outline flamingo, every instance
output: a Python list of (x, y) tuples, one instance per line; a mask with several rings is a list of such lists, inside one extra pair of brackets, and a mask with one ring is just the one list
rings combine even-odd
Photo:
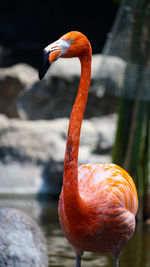
[(90, 43), (85, 35), (77, 31), (73, 31), (64, 35), (55, 42), (47, 46), (43, 51), (42, 63), (39, 72), (39, 78), (42, 79), (52, 63), (60, 57), (67, 58), (78, 57), (81, 64), (81, 75), (79, 87), (75, 102), (71, 114), (66, 145), (66, 150), (65, 154), (63, 182), (62, 190), (60, 195), (58, 212), (61, 226), (66, 237), (74, 248), (76, 255), (76, 267), (81, 267), (81, 258), (85, 250), (97, 253), (111, 253), (114, 260), (114, 266), (119, 267), (119, 257), (123, 248), (134, 232), (135, 226), (135, 217), (138, 207), (138, 200), (136, 187), (130, 175), (122, 168), (114, 164), (89, 164), (78, 167), (78, 157), (80, 134), (81, 126), (89, 90), (91, 71), (91, 59), (92, 51)]

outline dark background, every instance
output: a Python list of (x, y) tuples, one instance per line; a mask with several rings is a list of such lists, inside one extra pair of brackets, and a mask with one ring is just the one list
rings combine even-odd
[(100, 53), (107, 37), (107, 34), (110, 30), (118, 8), (118, 4), (111, 0), (92, 2), (72, 1), (58, 1), (44, 0), (40, 1), (36, 0), (18, 0), (10, 1), (6, 0), (1, 2), (0, 9), (0, 66), (2, 67), (11, 65), (20, 62), (25, 62), (30, 64), (35, 67), (38, 67), (39, 61), (39, 54), (41, 49), (58, 38), (65, 33), (72, 30), (78, 30), (84, 33), (90, 41), (93, 49), (93, 53)]

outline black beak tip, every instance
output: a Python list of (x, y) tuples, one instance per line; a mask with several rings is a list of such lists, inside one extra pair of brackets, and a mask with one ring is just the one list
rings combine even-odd
[(39, 70), (39, 78), (41, 81), (44, 77), (47, 71), (50, 66), (49, 57), (49, 53), (47, 53), (44, 49), (41, 54), (41, 60)]
[(40, 80), (42, 80), (44, 76), (43, 77), (42, 73), (40, 69), (38, 74), (40, 75), (38, 75)]
[(39, 74), (38, 72), (39, 76), (39, 78), (41, 81), (44, 77), (46, 72), (45, 73), (41, 67), (39, 70)]

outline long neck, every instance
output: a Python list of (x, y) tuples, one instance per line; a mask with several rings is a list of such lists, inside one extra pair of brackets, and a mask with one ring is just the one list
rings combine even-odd
[(67, 141), (66, 145), (66, 149), (64, 165), (64, 170), (63, 187), (64, 197), (65, 209), (67, 209), (69, 214), (70, 213), (69, 209), (73, 210), (75, 205), (76, 209), (79, 208), (80, 202), (81, 200), (79, 195), (78, 186), (78, 156), (80, 136), (81, 125), (82, 123), (84, 112), (87, 100), (90, 82), (91, 70), (91, 52), (88, 57), (84, 56), (80, 58), (81, 66), (81, 75), (79, 87), (77, 95), (72, 111), (69, 125)]

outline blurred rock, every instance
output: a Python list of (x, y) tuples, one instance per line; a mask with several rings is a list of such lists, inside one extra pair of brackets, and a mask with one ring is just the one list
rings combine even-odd
[[(50, 119), (62, 117), (69, 117), (72, 107), (76, 95), (80, 77), (80, 64), (78, 59), (74, 58), (75, 59), (60, 59), (52, 65), (45, 78), (41, 81), (38, 80), (37, 71), (28, 65), (21, 64), (8, 68), (0, 69), (0, 112), (11, 118), (17, 117), (23, 119), (28, 119), (32, 120), (36, 119)], [(92, 75), (87, 107), (85, 113), (85, 118), (96, 117), (113, 113), (116, 111), (117, 103), (116, 91), (119, 91), (123, 78), (125, 67), (125, 62), (119, 58), (111, 57), (103, 57), (100, 55), (94, 55), (92, 59)]]
[[(0, 112), (8, 116), (0, 115), (0, 171), (1, 175), (0, 192), (1, 195), (7, 195), (19, 194), (34, 195), (46, 193), (53, 195), (59, 195), (62, 182), (66, 137), (66, 133), (68, 126), (68, 119), (63, 117), (69, 117), (77, 91), (80, 77), (80, 62), (76, 59), (60, 59), (52, 65), (45, 78), (41, 81), (38, 80), (37, 71), (29, 66), (25, 65), (18, 65), (5, 69), (1, 69), (0, 80)], [(91, 84), (85, 116), (89, 120), (85, 120), (83, 124), (80, 144), (79, 159), (79, 164), (85, 164), (89, 162), (110, 162), (110, 153), (112, 148), (116, 123), (116, 116), (112, 114), (116, 111), (117, 96), (112, 96), (107, 94), (108, 88), (112, 90), (119, 88), (122, 81), (125, 64), (122, 60), (107, 56), (107, 60), (103, 60), (103, 56), (95, 55), (92, 61), (92, 73)], [(7, 119), (9, 118), (17, 117), (18, 119)], [(29, 120), (21, 120), (19, 119), (29, 119)], [(101, 72), (101, 80), (99, 78)]]
[[(102, 90), (106, 93), (110, 94), (112, 96), (120, 96), (123, 83), (124, 79), (124, 75), (126, 67), (126, 62), (120, 58), (119, 57), (109, 56), (101, 56), (100, 64), (98, 70), (99, 70), (97, 73), (98, 84), (100, 85), (99, 90), (101, 89)], [(110, 100), (109, 98), (108, 101)]]
[(17, 105), (16, 106), (17, 99), (20, 93), (25, 87), (25, 86), (29, 87), (28, 86), (34, 83), (37, 78), (37, 75), (35, 70), (31, 67), (25, 64), (20, 64), (16, 65), (12, 66), (14, 67), (6, 68), (1, 68), (0, 71), (0, 113), (6, 114), (7, 116), (11, 118), (15, 117), (19, 117)]
[[(1, 195), (12, 194), (26, 194), (30, 195), (44, 193), (48, 193), (52, 195), (56, 195), (59, 194), (62, 182), (63, 165), (66, 139), (66, 134), (68, 126), (68, 119), (58, 119), (47, 121), (25, 121), (14, 119), (9, 119), (2, 115), (0, 117), (0, 170), (1, 176), (0, 193)], [(116, 124), (116, 115), (110, 115), (102, 118), (94, 118), (90, 120), (85, 120), (83, 124), (81, 136), (79, 156), (79, 164), (84, 164), (90, 162), (103, 162), (101, 163), (110, 162), (110, 153), (113, 143)], [(98, 154), (98, 150), (102, 146), (101, 153), (103, 149), (105, 143), (105, 149), (107, 153)]]
[(24, 213), (19, 210), (10, 208), (1, 208), (0, 211), (0, 266), (6, 266), (19, 267), (23, 266), (30, 267), (47, 267), (48, 263), (45, 239), (38, 225), (28, 215)]
[[(18, 100), (18, 111), (20, 118), (33, 120), (36, 119), (50, 119), (62, 117), (69, 117), (74, 102), (78, 87), (80, 76), (80, 64), (79, 59), (76, 58), (72, 59), (60, 59), (51, 66), (45, 78), (41, 81), (37, 81), (22, 92)], [(116, 91), (119, 90), (123, 80), (123, 76), (125, 68), (125, 62), (119, 58), (111, 57), (105, 57), (105, 58), (100, 55), (94, 55), (92, 58), (92, 69), (91, 84), (89, 93), (88, 102), (85, 113), (85, 118), (96, 117), (113, 113), (116, 111), (117, 103)]]

